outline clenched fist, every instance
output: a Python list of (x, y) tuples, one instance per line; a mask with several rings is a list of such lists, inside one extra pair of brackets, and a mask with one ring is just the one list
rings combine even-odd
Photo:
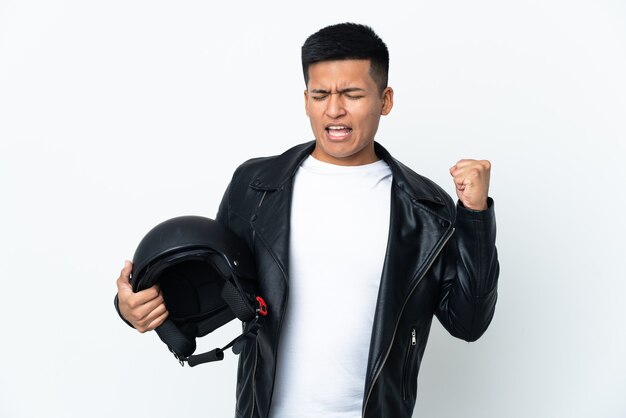
[(462, 159), (450, 168), (450, 174), (452, 175), (458, 198), (466, 208), (474, 210), (484, 210), (488, 208), (487, 203), (490, 175), (491, 163), (487, 160), (482, 160)]

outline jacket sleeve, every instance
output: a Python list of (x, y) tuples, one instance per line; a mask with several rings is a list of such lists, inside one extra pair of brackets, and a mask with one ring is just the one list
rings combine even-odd
[(493, 200), (489, 198), (488, 209), (484, 211), (475, 211), (465, 208), (459, 202), (457, 206), (455, 234), (448, 243), (443, 262), (443, 279), (439, 302), (435, 313), (442, 325), (454, 336), (467, 341), (475, 341), (486, 331), (493, 317), (497, 298), (497, 287), (499, 268), (495, 243), (496, 235), (496, 226)]

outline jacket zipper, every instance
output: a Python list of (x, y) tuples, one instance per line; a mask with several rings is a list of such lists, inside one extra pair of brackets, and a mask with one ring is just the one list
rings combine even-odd
[(376, 382), (386, 362), (392, 347), (400, 320), (407, 302), (421, 281), (430, 269), (430, 268), (454, 233), (455, 228), (450, 228), (431, 259), (429, 260), (428, 264), (418, 279), (413, 287), (404, 300), (394, 328), (394, 332), (392, 336), (391, 341), (382, 361), (372, 380), (372, 382), (370, 386), (363, 406), (362, 413), (364, 418), (367, 406), (367, 405)]
[(408, 370), (413, 351), (417, 343), (416, 334), (416, 329), (413, 327), (411, 330), (410, 344), (407, 350), (407, 354), (406, 354), (404, 363), (402, 379), (402, 388), (403, 400), (406, 400), (407, 396), (407, 378)]

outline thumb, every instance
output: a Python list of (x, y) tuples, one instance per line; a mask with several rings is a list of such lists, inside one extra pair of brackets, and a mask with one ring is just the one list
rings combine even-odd
[(118, 291), (125, 290), (131, 290), (132, 292), (132, 287), (130, 283), (130, 275), (132, 271), (132, 264), (129, 260), (125, 260), (125, 264), (122, 270), (121, 270), (119, 278), (117, 280)]

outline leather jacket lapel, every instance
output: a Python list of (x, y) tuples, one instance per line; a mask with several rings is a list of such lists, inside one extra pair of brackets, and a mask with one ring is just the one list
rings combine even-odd
[(277, 161), (267, 170), (257, 175), (251, 182), (249, 187), (262, 193), (259, 203), (251, 220), (252, 227), (255, 234), (255, 239), (260, 239), (272, 255), (288, 281), (288, 265), (289, 242), (293, 180), (295, 173), (305, 158), (312, 152), (315, 143), (313, 141), (294, 147), (295, 152), (288, 152), (277, 157)]

